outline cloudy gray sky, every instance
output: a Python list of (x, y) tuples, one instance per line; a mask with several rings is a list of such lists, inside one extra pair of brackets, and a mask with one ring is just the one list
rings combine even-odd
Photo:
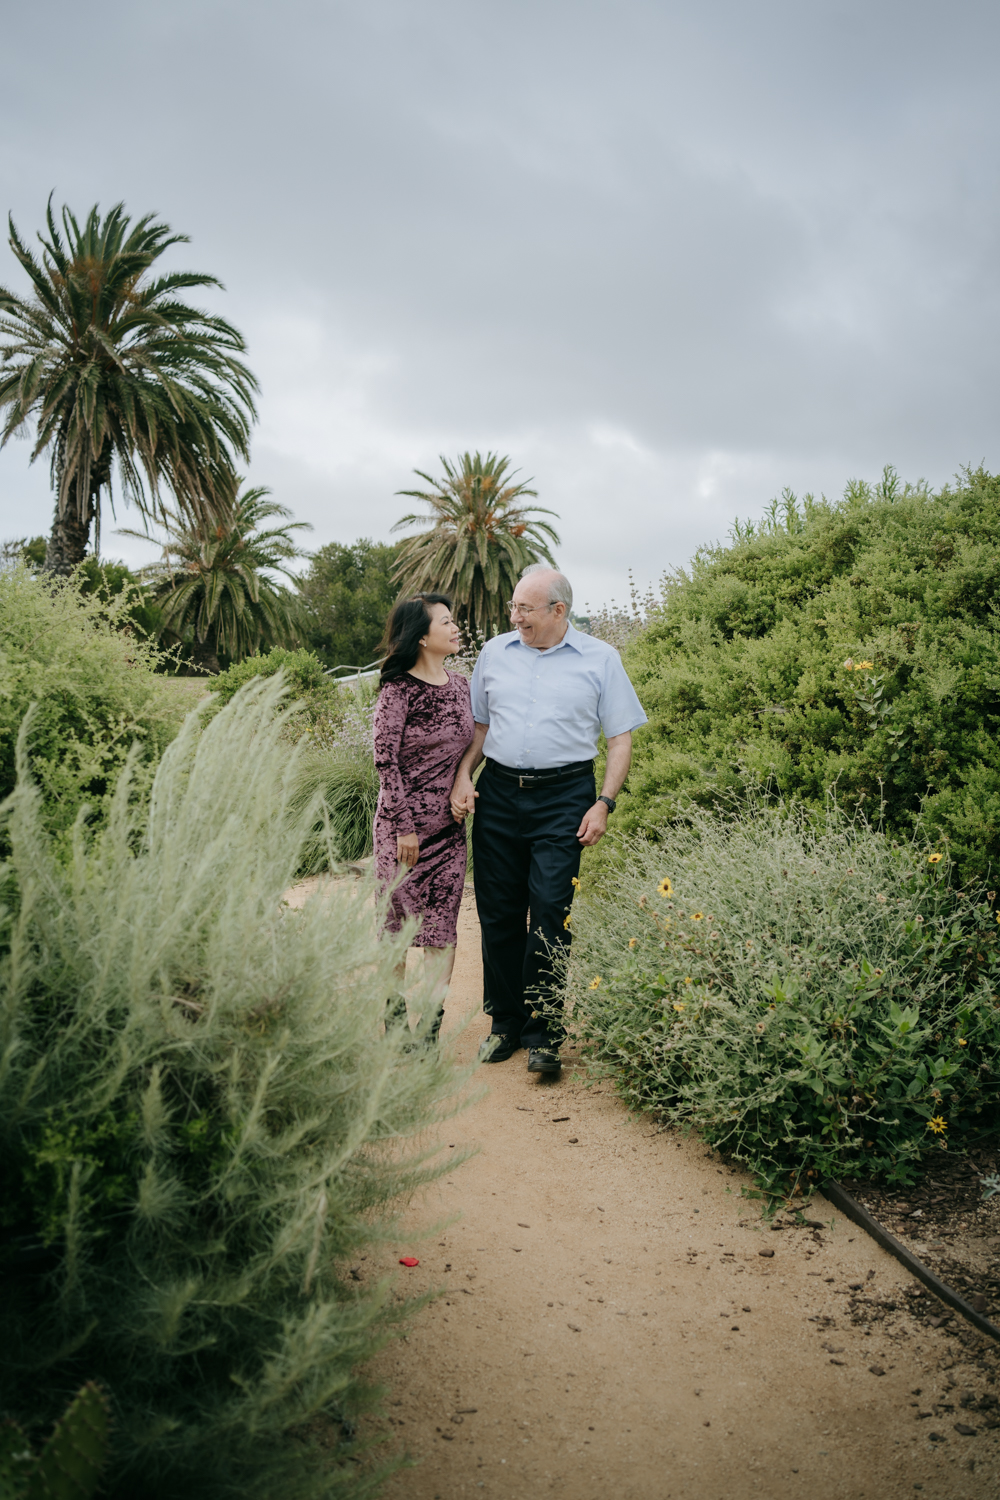
[[(219, 275), (228, 289), (216, 304), (244, 331), (263, 392), (250, 474), (314, 527), (314, 542), (388, 536), (413, 468), (437, 470), (437, 455), (477, 447), (508, 452), (560, 518), (560, 558), (584, 603), (622, 597), (629, 566), (645, 581), (726, 532), (734, 515), (755, 515), (782, 486), (836, 495), (850, 476), (874, 477), (890, 462), (907, 478), (943, 483), (966, 461), (1000, 469), (997, 366), (1000, 343), (997, 58), (1000, 12), (993, 0), (686, 0), (94, 0), (5, 7), (0, 123), (0, 201), (25, 233), (40, 226), (48, 192), (84, 213), (94, 201), (156, 211), (192, 239), (174, 261)], [(0, 454), (0, 536), (47, 531), (51, 507), (46, 468), (18, 441)], [(114, 537), (106, 522), (105, 551), (139, 561), (153, 550)], [(1, 250), (0, 280), (19, 287), (19, 268)]]

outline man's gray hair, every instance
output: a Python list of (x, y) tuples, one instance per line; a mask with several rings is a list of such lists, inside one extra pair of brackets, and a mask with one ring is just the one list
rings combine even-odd
[(543, 572), (553, 572), (548, 601), (550, 605), (559, 602), (566, 604), (567, 615), (571, 612), (573, 600), (573, 590), (566, 576), (557, 570), (552, 570), (547, 563), (534, 563), (524, 568), (520, 576), (524, 578)]

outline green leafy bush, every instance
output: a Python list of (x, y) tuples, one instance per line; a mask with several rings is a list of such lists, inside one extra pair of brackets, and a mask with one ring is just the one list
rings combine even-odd
[(617, 822), (625, 831), (652, 830), (667, 824), (692, 801), (706, 807), (745, 787), (770, 781), (778, 794), (821, 810), (832, 786), (842, 807), (859, 806), (902, 836), (919, 824), (949, 849), (959, 878), (990, 880), (1000, 853), (1000, 661), (996, 601), (1000, 584), (1000, 480), (980, 470), (936, 494), (900, 485), (890, 470), (877, 488), (853, 483), (839, 504), (787, 495), (764, 526), (739, 528), (734, 545), (701, 549), (689, 570), (667, 581), (663, 603), (625, 649), (626, 665), (651, 721), (637, 736), (635, 762)]
[(152, 645), (129, 630), (131, 601), (127, 591), (105, 596), (95, 591), (82, 596), (74, 581), (34, 576), (23, 566), (0, 574), (0, 797), (12, 792), (15, 779), (15, 745), (22, 721), (32, 703), (37, 704), (27, 751), (30, 768), (43, 796), (43, 817), (48, 829), (66, 836), (84, 803), (98, 824), (106, 814), (116, 782), (134, 743), (142, 747), (133, 769), (134, 782), (148, 781), (159, 755), (180, 726), (179, 708), (155, 670), (161, 660)]
[(947, 857), (911, 844), (895, 844), (860, 821), (848, 822), (832, 809), (825, 828), (752, 798), (746, 810), (728, 818), (694, 809), (659, 845), (633, 838), (604, 869), (599, 893), (577, 899), (572, 912), (573, 945), (568, 978), (574, 1022), (596, 1067), (611, 1073), (629, 1104), (699, 1128), (708, 1142), (751, 1167), (769, 1193), (785, 1194), (830, 1175), (864, 1172), (908, 1182), (923, 1155), (1000, 1122), (1000, 933), (990, 903), (951, 888)]
[(121, 598), (124, 608), (117, 611), (115, 621), (117, 628), (129, 630), (153, 641), (160, 639), (163, 628), (163, 617), (141, 580), (123, 563), (117, 561), (101, 560), (91, 555), (85, 558), (74, 573), (77, 586), (82, 594), (95, 596), (103, 602)]
[(376, 658), (387, 619), (400, 590), (392, 579), (404, 543), (387, 544), (361, 539), (352, 544), (328, 543), (311, 556), (309, 568), (299, 580), (298, 587), (304, 608), (306, 638), (311, 649), (331, 668), (342, 665), (365, 666)]
[(283, 648), (275, 648), (265, 653), (247, 657), (211, 679), (206, 680), (206, 685), (219, 705), (227, 703), (247, 684), (257, 678), (267, 678), (281, 672), (293, 694), (303, 705), (310, 720), (335, 712), (338, 701), (338, 688), (325, 673), (323, 664), (316, 655), (305, 649), (290, 650)]
[(248, 658), (209, 681), (215, 703), (226, 703), (249, 682), (281, 672), (303, 710), (290, 720), (288, 732), (303, 740), (303, 754), (298, 762), (298, 780), (291, 808), (296, 815), (311, 802), (317, 810), (310, 838), (303, 851), (303, 872), (325, 869), (332, 848), (337, 859), (353, 861), (369, 855), (372, 849), (372, 823), (380, 785), (373, 761), (372, 722), (376, 690), (368, 680), (337, 685), (325, 672), (320, 660), (309, 651), (276, 649), (261, 656)]
[(373, 1468), (359, 1462), (349, 1423), (373, 1395), (356, 1371), (409, 1307), (390, 1300), (389, 1288), (346, 1275), (359, 1250), (385, 1236), (399, 1198), (446, 1167), (422, 1142), (424, 1127), (450, 1109), (459, 1077), (446, 1048), (406, 1054), (409, 1031), (383, 1035), (380, 1022), (409, 933), (378, 942), (364, 884), (333, 885), (296, 911), (281, 902), (314, 824), (314, 807), (292, 814), (303, 747), (293, 744), (280, 678), (249, 686), (203, 727), (194, 713), (161, 759), (149, 797), (136, 803), (128, 774), (119, 778), (106, 829), (95, 838), (77, 826), (69, 868), (56, 859), (23, 745), (17, 789), (4, 808), (11, 842), (0, 943), (0, 1195), (7, 1225), (0, 1248), (0, 1406), (30, 1433), (52, 1422), (84, 1379), (99, 1378), (113, 1403), (112, 1450), (103, 1493), (156, 1500), (369, 1495), (377, 1486)]

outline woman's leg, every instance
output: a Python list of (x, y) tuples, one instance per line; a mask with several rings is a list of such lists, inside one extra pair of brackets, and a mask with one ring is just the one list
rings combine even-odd
[(442, 1017), (443, 1006), (449, 987), (453, 971), (455, 958), (455, 944), (444, 947), (424, 946), (425, 975), (432, 986), (432, 1002), (435, 1008), (435, 1017), (431, 1030), (431, 1036), (436, 1039), (439, 1033)]
[(394, 976), (399, 987), (396, 993), (387, 999), (386, 1006), (385, 1022), (387, 1030), (391, 1026), (408, 1026), (408, 1019), (405, 999), (403, 993), (403, 988), (405, 981), (406, 962), (405, 957), (394, 967)]

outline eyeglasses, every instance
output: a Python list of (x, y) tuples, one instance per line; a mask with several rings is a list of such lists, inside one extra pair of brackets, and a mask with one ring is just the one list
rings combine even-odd
[(542, 606), (522, 605), (510, 599), (507, 603), (507, 608), (508, 614), (512, 616), (517, 613), (523, 616), (527, 616), (540, 610), (550, 610), (553, 606), (552, 602)]

